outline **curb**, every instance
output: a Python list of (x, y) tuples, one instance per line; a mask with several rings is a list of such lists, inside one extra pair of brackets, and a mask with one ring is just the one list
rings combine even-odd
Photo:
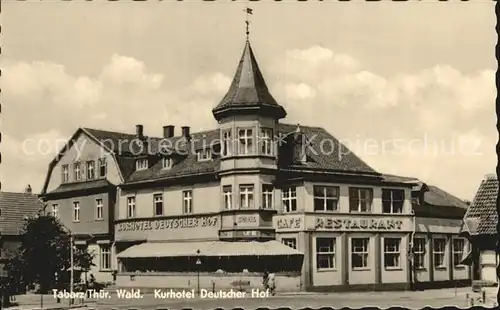
[[(75, 306), (57, 307), (59, 306), (53, 307), (43, 307), (43, 310), (64, 310), (79, 309), (83, 308), (87, 309), (88, 307), (88, 305), (73, 305)], [(36, 306), (31, 308), (19, 307), (13, 306), (15, 307), (9, 307), (4, 309), (7, 310), (39, 310), (42, 308)]]

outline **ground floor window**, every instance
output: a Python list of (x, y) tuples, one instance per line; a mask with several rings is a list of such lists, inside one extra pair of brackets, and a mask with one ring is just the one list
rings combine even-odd
[(335, 262), (336, 238), (316, 238), (316, 251), (317, 269), (334, 269), (336, 265)]
[(103, 245), (99, 245), (99, 249), (100, 255), (99, 254), (100, 260), (100, 270), (110, 270), (111, 268), (111, 246), (107, 244)]
[(414, 268), (419, 269), (424, 269), (425, 267), (425, 257), (426, 239), (424, 238), (417, 238), (413, 240), (414, 246), (413, 250), (414, 260)]
[(294, 249), (297, 249), (297, 242), (296, 238), (283, 238), (282, 241), (282, 243)]
[(463, 258), (465, 245), (465, 240), (461, 238), (456, 238), (458, 239), (453, 239), (453, 265), (455, 266), (459, 266)]
[(445, 266), (445, 256), (446, 240), (443, 238), (436, 238), (438, 239), (433, 239), (433, 247), (434, 263), (434, 267), (437, 268), (444, 268)]
[(351, 238), (351, 261), (352, 269), (368, 269), (369, 245), (369, 238)]
[(401, 255), (400, 250), (401, 238), (384, 238), (384, 265), (386, 269), (395, 269), (400, 268), (400, 257)]

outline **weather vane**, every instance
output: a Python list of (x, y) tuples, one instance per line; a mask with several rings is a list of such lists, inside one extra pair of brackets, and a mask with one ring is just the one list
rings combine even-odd
[(246, 9), (244, 10), (246, 13), (246, 22), (245, 20), (246, 26), (246, 34), (247, 42), (249, 39), (249, 33), (250, 35), (249, 28), (250, 23), (249, 19), (249, 15), (253, 15), (253, 9), (246, 7)]

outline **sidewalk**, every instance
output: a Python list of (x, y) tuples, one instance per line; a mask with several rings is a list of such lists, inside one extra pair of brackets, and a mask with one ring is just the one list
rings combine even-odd
[(43, 295), (35, 294), (27, 294), (25, 295), (16, 295), (12, 306), (3, 309), (16, 310), (33, 310), (37, 309), (50, 310), (64, 310), (69, 309), (80, 310), (87, 309), (87, 307), (91, 302), (82, 303), (76, 299), (75, 304), (71, 305), (69, 299), (61, 299), (59, 304), (56, 298), (50, 294)]

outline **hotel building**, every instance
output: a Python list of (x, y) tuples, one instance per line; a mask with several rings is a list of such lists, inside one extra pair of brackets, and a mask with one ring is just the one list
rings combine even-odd
[(260, 287), (264, 270), (276, 272), (278, 290), (408, 289), (414, 282), (424, 286), (464, 283), (470, 280), (468, 267), (459, 265), (458, 257), (467, 251), (468, 243), (458, 236), (466, 205), (458, 199), (434, 187), (428, 186), (414, 179), (381, 174), (370, 167), (323, 128), (282, 123), (287, 113), (269, 91), (248, 40), (228, 92), (212, 111), (218, 127), (210, 131), (191, 133), (188, 126), (182, 127), (182, 134), (176, 135), (173, 125), (163, 127), (163, 137), (147, 137), (143, 125), (137, 125), (134, 135), (81, 127), (50, 165), (44, 188), (44, 197), (78, 239), (78, 244), (96, 251), (96, 269), (91, 271), (99, 281), (113, 281), (119, 287), (195, 288), (199, 286), (214, 289)]

